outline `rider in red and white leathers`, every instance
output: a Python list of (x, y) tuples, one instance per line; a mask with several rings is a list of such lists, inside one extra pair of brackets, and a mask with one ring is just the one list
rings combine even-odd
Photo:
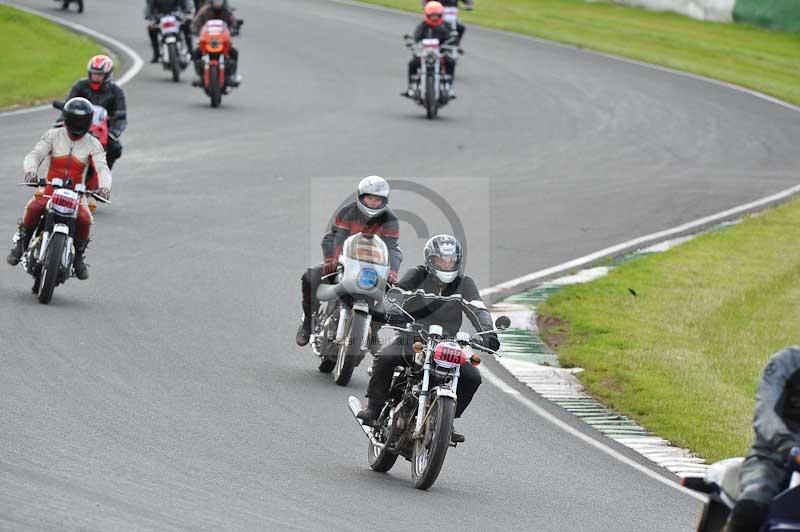
[[(38, 179), (37, 173), (40, 166), (45, 160), (49, 160), (49, 169), (46, 177), (47, 183), (42, 195), (35, 195), (26, 205), (24, 215), (19, 227), (19, 236), (6, 261), (12, 266), (19, 263), (42, 216), (46, 210), (48, 201), (53, 192), (52, 179), (61, 178), (66, 185), (70, 180), (73, 186), (83, 183), (88, 168), (92, 164), (97, 172), (99, 183), (99, 192), (104, 195), (108, 195), (111, 187), (112, 176), (106, 160), (106, 154), (101, 144), (94, 136), (87, 134), (92, 121), (93, 110), (92, 104), (83, 98), (73, 98), (64, 105), (65, 126), (51, 129), (44, 134), (30, 153), (25, 157), (24, 164), (25, 179), (29, 183), (35, 183)], [(90, 238), (90, 229), (93, 219), (84, 199), (80, 205), (76, 223), (75, 245), (76, 255), (73, 264), (76, 276), (82, 280), (88, 279), (88, 270), (84, 261), (84, 254)]]

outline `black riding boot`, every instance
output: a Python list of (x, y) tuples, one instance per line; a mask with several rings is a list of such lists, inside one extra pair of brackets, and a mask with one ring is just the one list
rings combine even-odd
[(303, 346), (307, 345), (310, 339), (311, 333), (312, 307), (311, 303), (304, 302), (302, 304), (304, 315), (303, 320), (296, 333), (296, 342), (298, 346)]
[(89, 277), (88, 265), (84, 262), (84, 257), (86, 249), (90, 241), (75, 241), (76, 254), (73, 263), (73, 267), (76, 277), (80, 280), (87, 280)]
[(380, 414), (383, 407), (383, 403), (379, 403), (370, 399), (368, 402), (367, 407), (362, 410), (358, 412), (356, 417), (366, 424), (373, 424)]
[(33, 232), (21, 223), (20, 223), (16, 234), (14, 238), (14, 246), (11, 250), (7, 258), (8, 265), (16, 266), (20, 261), (28, 246)]

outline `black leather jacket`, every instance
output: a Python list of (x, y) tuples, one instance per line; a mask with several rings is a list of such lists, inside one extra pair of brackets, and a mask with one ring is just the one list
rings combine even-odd
[(126, 100), (125, 95), (121, 88), (111, 81), (106, 82), (97, 92), (91, 89), (88, 79), (81, 79), (74, 84), (69, 93), (67, 100), (76, 97), (82, 97), (87, 99), (94, 105), (98, 105), (103, 107), (107, 110), (109, 117), (109, 132), (116, 137), (120, 136), (127, 126)]
[(187, 13), (190, 11), (188, 1), (186, 0), (147, 0), (147, 5), (145, 15), (148, 19), (149, 18), (155, 15), (169, 14), (178, 11), (182, 11)]
[(414, 42), (419, 42), (424, 39), (431, 38), (439, 39), (440, 44), (445, 44), (454, 37), (452, 32), (448, 25), (442, 24), (438, 26), (431, 26), (423, 21), (415, 29), (413, 36)]

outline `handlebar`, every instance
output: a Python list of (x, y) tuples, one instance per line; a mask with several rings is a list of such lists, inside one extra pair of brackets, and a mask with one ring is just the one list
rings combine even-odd
[[(94, 191), (83, 190), (85, 191), (74, 190), (80, 195), (90, 195), (96, 200), (106, 204), (111, 204), (112, 202), (103, 196)], [(18, 183), (18, 186), (25, 186), (33, 188), (44, 188), (49, 184), (45, 178), (40, 178), (35, 182), (28, 182)], [(54, 185), (54, 188), (67, 188), (63, 186), (59, 187)]]

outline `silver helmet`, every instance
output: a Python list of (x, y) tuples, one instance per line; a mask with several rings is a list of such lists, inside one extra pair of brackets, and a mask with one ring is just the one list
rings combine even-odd
[(454, 237), (450, 235), (442, 234), (433, 237), (429, 239), (424, 248), (424, 258), (426, 267), (430, 273), (434, 275), (443, 283), (449, 283), (454, 281), (460, 273), (463, 252), (460, 242)]
[[(358, 186), (357, 195), (358, 195), (357, 204), (360, 211), (368, 218), (375, 218), (384, 212), (387, 208), (390, 189), (389, 185), (386, 180), (379, 176), (368, 176), (361, 180)], [(379, 207), (375, 208), (368, 207), (362, 200), (365, 195), (377, 196), (383, 198), (383, 200)]]

